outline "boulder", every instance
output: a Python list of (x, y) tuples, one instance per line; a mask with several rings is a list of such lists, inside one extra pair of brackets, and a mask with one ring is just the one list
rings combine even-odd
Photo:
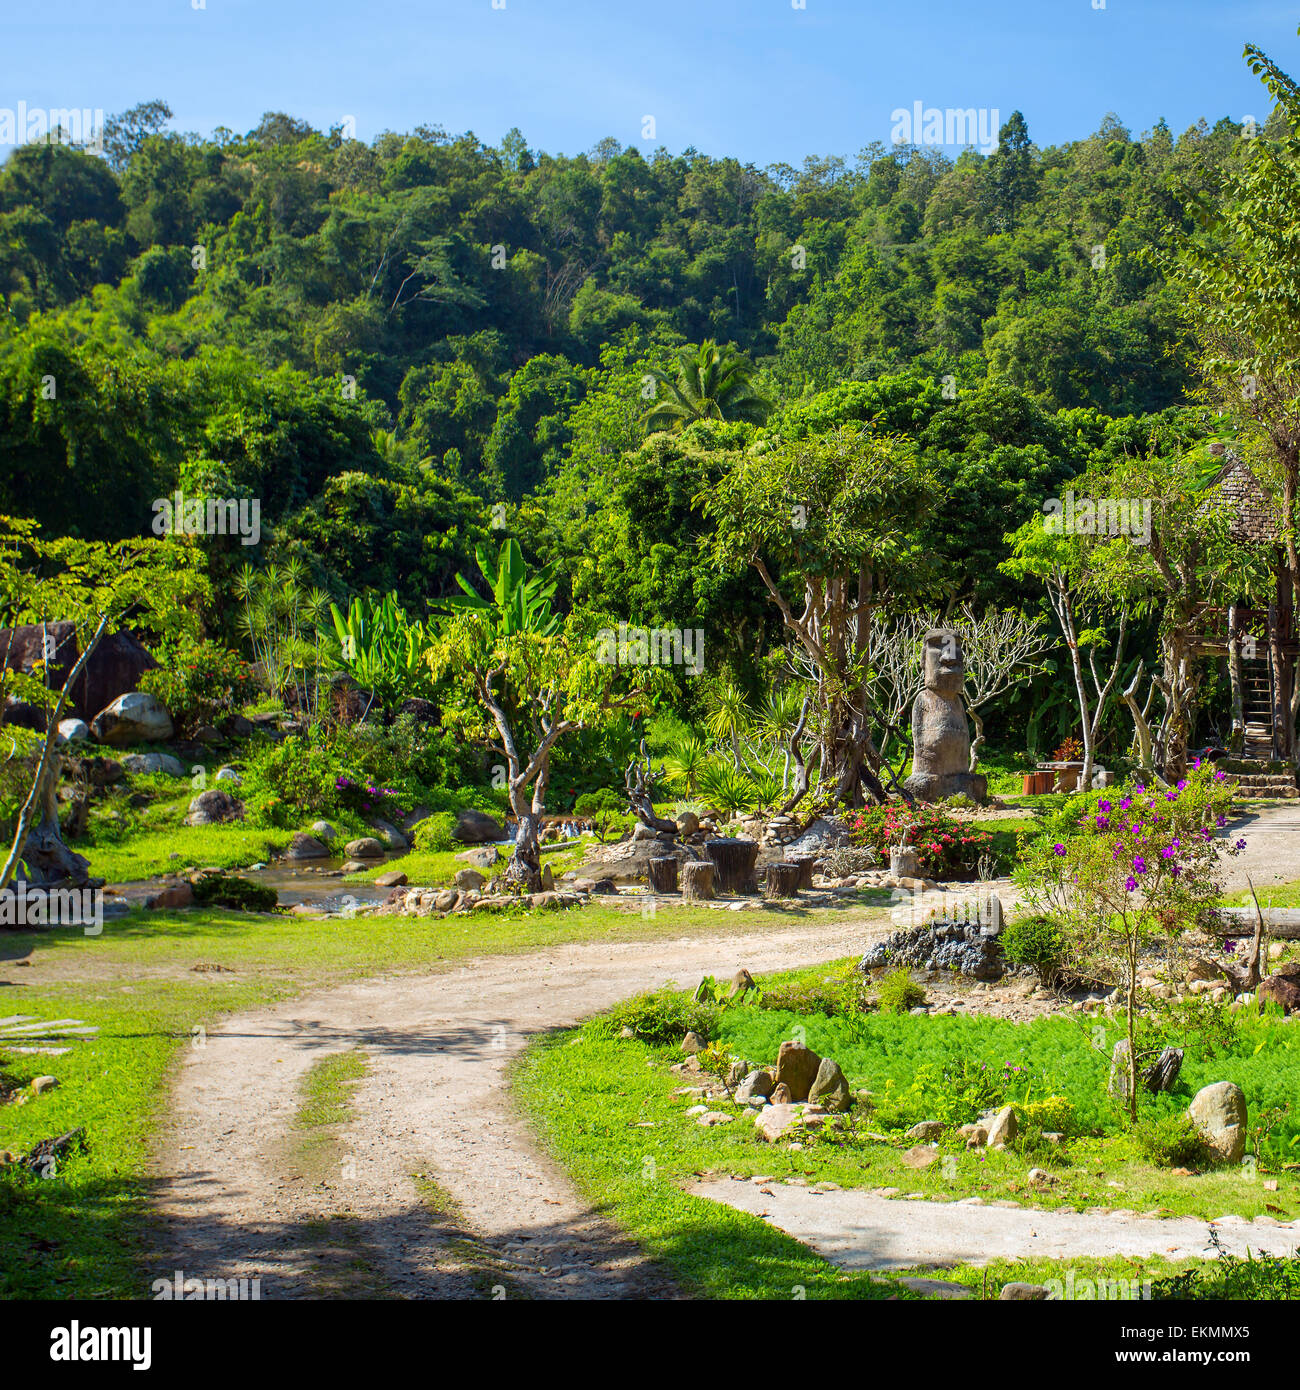
[(820, 1104), (831, 1112), (846, 1112), (851, 1108), (853, 1096), (839, 1064), (828, 1058), (824, 1058), (820, 1061), (816, 1075), (808, 1094), (809, 1102)]
[(192, 799), (183, 824), (194, 826), (240, 821), (244, 819), (244, 805), (227, 791), (212, 788), (202, 792)]
[(179, 909), (191, 906), (195, 900), (191, 883), (182, 881), (166, 885), (157, 893), (146, 900), (146, 908), (158, 910), (163, 909)]
[(685, 811), (677, 818), (676, 822), (680, 836), (686, 838), (698, 832), (700, 825), (698, 816), (693, 812)]
[(365, 872), (372, 866), (368, 862), (354, 859), (350, 859), (345, 861), (341, 866), (340, 873), (346, 875)]
[(694, 1055), (703, 1051), (706, 1045), (694, 1031), (688, 1031), (685, 1036), (681, 1045), (682, 1053), (688, 1056)]
[(486, 877), (476, 869), (466, 868), (458, 871), (454, 877), (454, 881), (457, 887), (462, 890), (481, 890), (487, 882)]
[(916, 1145), (901, 1153), (901, 1161), (907, 1166), (914, 1169), (922, 1169), (930, 1167), (939, 1160), (940, 1156), (936, 1148), (924, 1145)]
[(389, 888), (400, 887), (408, 882), (407, 875), (400, 871), (389, 871), (374, 878), (374, 885), (379, 888)]
[[(88, 721), (123, 695), (136, 690), (142, 674), (158, 664), (141, 643), (127, 631), (105, 635), (99, 642), (70, 693), (72, 709), (81, 719)], [(53, 655), (48, 669), (51, 683), (60, 688), (80, 655), (75, 626), (64, 620), (45, 624), (31, 624), (0, 630), (0, 661), (9, 669), (30, 673), (33, 664), (43, 658), (45, 637), (53, 639)]]
[(793, 1102), (807, 1101), (811, 1088), (817, 1080), (822, 1058), (800, 1041), (783, 1041), (780, 1046), (774, 1079), (778, 1085), (785, 1084)]
[[(944, 1123), (939, 1121), (927, 1120), (916, 1124), (906, 1131), (905, 1137), (920, 1142), (927, 1142), (936, 1140), (942, 1136), (946, 1127)], [(963, 1129), (972, 1129), (976, 1126), (964, 1126)]]
[(770, 1143), (776, 1142), (790, 1131), (802, 1126), (803, 1117), (801, 1107), (787, 1103), (778, 1103), (763, 1108), (755, 1115), (755, 1126), (764, 1140)]
[(1003, 1286), (999, 1296), (999, 1301), (1047, 1301), (1049, 1291), (1046, 1286), (1024, 1282), (1011, 1282)]
[(1222, 1081), (1205, 1086), (1194, 1096), (1187, 1113), (1202, 1135), (1211, 1151), (1222, 1162), (1234, 1164), (1240, 1161), (1245, 1151), (1247, 1123), (1247, 1106), (1243, 1091), (1234, 1083)]
[(217, 770), (214, 781), (228, 781), (236, 786), (242, 785), (242, 776), (235, 767), (224, 765)]
[(128, 773), (139, 775), (149, 775), (164, 774), (174, 777), (183, 777), (187, 774), (184, 765), (172, 755), (159, 753), (127, 754), (121, 760), (122, 765)]
[(590, 892), (594, 895), (617, 895), (617, 886), (613, 880), (609, 878), (600, 878), (593, 882)]
[(493, 844), (457, 853), (454, 857), (458, 861), (466, 863), (473, 867), (481, 869), (492, 867), (500, 857), (498, 849)]
[(774, 1087), (774, 1081), (769, 1071), (759, 1069), (748, 1072), (739, 1083), (735, 1092), (735, 1099), (742, 1104), (754, 1099), (767, 1099), (771, 1094)]
[(133, 691), (118, 697), (100, 711), (91, 722), (91, 732), (96, 741), (118, 747), (141, 743), (160, 743), (169, 741), (174, 735), (173, 721), (164, 705), (154, 696), (143, 692)]
[(989, 1148), (1003, 1148), (1016, 1138), (1018, 1131), (1018, 1124), (1014, 1110), (1011, 1106), (1006, 1106), (996, 1113), (989, 1124), (986, 1143)]
[(1286, 1015), (1300, 1010), (1300, 963), (1293, 963), (1279, 969), (1260, 982), (1256, 992), (1257, 1001), (1261, 1007), (1268, 1002), (1280, 1005)]
[(477, 844), (506, 840), (505, 828), (489, 815), (476, 810), (466, 809), (458, 812), (455, 826), (452, 833), (454, 838), (466, 844)]
[(284, 854), (284, 858), (292, 860), (303, 860), (329, 857), (329, 851), (324, 843), (319, 839), (303, 832), (297, 832), (293, 836)]
[(38, 733), (44, 733), (46, 729), (46, 714), (36, 706), (13, 696), (6, 696), (0, 716), (0, 723), (16, 727), (25, 728)]
[(435, 902), (436, 909), (441, 912), (450, 912), (456, 907), (459, 896), (456, 890), (443, 890), (437, 894)]
[(88, 725), (80, 718), (61, 719), (57, 731), (56, 742), (60, 744), (88, 741), (90, 737), (90, 731)]
[(382, 858), (384, 853), (384, 847), (378, 840), (371, 837), (362, 837), (346, 843), (344, 852), (348, 858), (375, 859)]
[(319, 820), (310, 827), (312, 835), (322, 842), (328, 843), (337, 838), (337, 830), (332, 824), (324, 820)]
[(375, 819), (368, 822), (369, 826), (375, 833), (375, 838), (379, 839), (389, 850), (404, 850), (409, 848), (409, 842), (406, 836), (392, 824), (382, 819)]

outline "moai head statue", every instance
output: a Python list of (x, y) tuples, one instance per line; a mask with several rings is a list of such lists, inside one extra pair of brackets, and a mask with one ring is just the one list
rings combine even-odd
[(923, 683), (926, 688), (946, 697), (952, 698), (960, 695), (965, 677), (964, 654), (959, 636), (953, 629), (942, 628), (928, 631), (923, 640)]

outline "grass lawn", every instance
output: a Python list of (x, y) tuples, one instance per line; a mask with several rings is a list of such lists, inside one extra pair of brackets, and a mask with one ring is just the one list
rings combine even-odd
[[(74, 932), (0, 933), (0, 948), (9, 962), (31, 951), (31, 967), (0, 963), (0, 1017), (22, 1015), (44, 1020), (75, 1018), (101, 1031), (58, 1057), (22, 1055), (0, 1047), (0, 1074), (16, 1089), (40, 1075), (55, 1075), (60, 1085), (21, 1105), (0, 1104), (0, 1148), (22, 1153), (41, 1140), (83, 1126), (88, 1144), (44, 1179), (11, 1168), (0, 1169), (0, 1250), (21, 1253), (0, 1260), (0, 1298), (125, 1297), (139, 1294), (135, 1260), (141, 1254), (149, 1191), (147, 1154), (165, 1103), (170, 1066), (198, 1028), (209, 1028), (232, 1012), (270, 1004), (317, 986), (388, 972), (435, 971), (487, 955), (528, 952), (580, 941), (614, 942), (672, 937), (706, 930), (719, 937), (756, 927), (756, 916), (685, 907), (660, 913), (652, 920), (599, 903), (563, 913), (518, 911), (485, 918), (343, 917), (315, 919), (245, 914), (221, 910), (141, 913), (105, 922), (103, 935), (93, 939)], [(810, 912), (762, 914), (763, 926), (807, 924)], [(306, 1115), (343, 1077), (318, 1078), (324, 1090), (304, 1098)], [(862, 911), (858, 906), (818, 913), (830, 925)], [(195, 965), (221, 965), (223, 970), (194, 971)]]
[[(670, 1071), (683, 1058), (678, 1046), (620, 1039), (603, 1019), (535, 1043), (519, 1062), (513, 1077), (518, 1100), (545, 1144), (588, 1195), (695, 1291), (710, 1297), (790, 1297), (793, 1285), (804, 1284), (808, 1297), (879, 1297), (866, 1275), (847, 1275), (756, 1218), (681, 1191), (681, 1185), (702, 1174), (834, 1182), (843, 1187), (892, 1187), (942, 1202), (975, 1196), (1039, 1207), (1101, 1207), (1213, 1218), (1228, 1214), (1300, 1218), (1300, 1191), (1295, 1172), (1300, 1115), (1293, 1113), (1277, 1125), (1257, 1169), (1208, 1170), (1183, 1178), (1145, 1158), (1104, 1096), (1109, 1051), (1095, 1048), (1091, 1021), (1057, 1016), (1022, 1025), (999, 1019), (863, 1015), (847, 1018), (745, 1006), (722, 1012), (718, 1041), (756, 1063), (771, 1063), (781, 1040), (801, 1025), (811, 1048), (840, 1062), (855, 1090), (870, 1087), (873, 1102), (857, 1106), (846, 1131), (800, 1136), (801, 1150), (762, 1141), (743, 1106), (732, 1124), (701, 1128), (687, 1112), (700, 1098), (671, 1092), (708, 1079)], [(905, 1127), (928, 1114), (907, 1114), (904, 1092), (922, 1065), (979, 1067), (986, 1061), (998, 1071), (1005, 1061), (1046, 1077), (1040, 1094), (1062, 1092), (1076, 1101), (1079, 1131), (1062, 1146), (1036, 1144), (1022, 1151), (967, 1151), (957, 1137), (940, 1143), (944, 1161), (921, 1171), (904, 1165)], [(1236, 1079), (1249, 1096), (1253, 1124), (1262, 1106), (1284, 1104), (1300, 1087), (1300, 1028), (1267, 1020), (1247, 1024), (1231, 1056), (1197, 1058), (1191, 1045), (1176, 1096), (1148, 1104), (1149, 1112), (1183, 1109), (1193, 1091), (1211, 1080)], [(942, 1273), (994, 1298), (1007, 1280), (1063, 1277), (1063, 1267), (1050, 1261), (1002, 1262), (988, 1268)], [(1160, 1259), (1069, 1261), (1077, 1277), (1158, 1278), (1178, 1268)], [(1027, 1173), (1042, 1166), (1059, 1180), (1047, 1189), (1030, 1188)], [(778, 978), (796, 984), (837, 973), (824, 967)], [(710, 1109), (733, 1109), (727, 1100), (709, 1100)], [(954, 1115), (952, 1126), (976, 1116)]]

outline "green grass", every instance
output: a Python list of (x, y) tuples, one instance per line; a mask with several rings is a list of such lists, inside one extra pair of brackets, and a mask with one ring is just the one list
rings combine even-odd
[(300, 1087), (300, 1103), (293, 1120), (298, 1129), (312, 1130), (345, 1123), (353, 1114), (352, 1095), (356, 1085), (365, 1074), (367, 1063), (366, 1055), (356, 1049), (323, 1057), (313, 1064), (302, 1080)]
[(293, 832), (270, 829), (260, 830), (237, 824), (145, 830), (120, 843), (96, 844), (89, 840), (77, 842), (73, 847), (90, 859), (93, 873), (111, 883), (133, 882), (193, 868), (212, 866), (230, 870), (269, 860), (286, 848)]

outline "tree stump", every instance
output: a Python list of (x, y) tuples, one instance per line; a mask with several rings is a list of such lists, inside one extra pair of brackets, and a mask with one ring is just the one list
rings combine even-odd
[(681, 891), (684, 899), (705, 900), (714, 898), (714, 866), (712, 862), (692, 861), (681, 865)]
[(1170, 1090), (1178, 1075), (1183, 1061), (1184, 1054), (1182, 1049), (1166, 1046), (1157, 1060), (1142, 1071), (1141, 1078), (1148, 1091), (1155, 1093)]
[(671, 855), (647, 860), (647, 877), (651, 890), (658, 894), (667, 894), (676, 893), (678, 888), (678, 860)]
[(795, 896), (798, 890), (798, 882), (801, 870), (799, 864), (787, 862), (768, 864), (765, 875), (765, 896), (769, 899), (789, 898)]
[(796, 886), (798, 890), (813, 889), (813, 877), (816, 860), (815, 856), (795, 856), (792, 861), (799, 869), (799, 875)]
[(734, 894), (749, 894), (757, 892), (757, 884), (754, 870), (759, 848), (757, 842), (745, 839), (718, 838), (706, 841), (705, 850), (715, 869), (715, 886), (719, 892)]

